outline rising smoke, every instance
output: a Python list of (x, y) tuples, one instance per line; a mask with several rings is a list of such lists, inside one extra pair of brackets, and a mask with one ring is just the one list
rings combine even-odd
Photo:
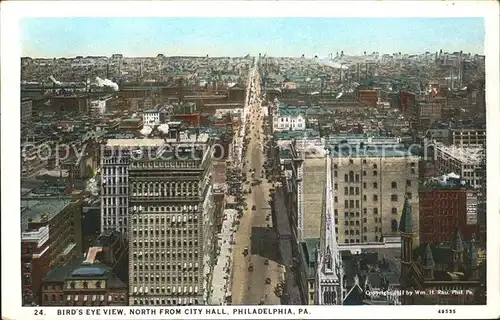
[(58, 85), (62, 85), (62, 82), (61, 82), (57, 80), (52, 76), (49, 76), (49, 78), (54, 84)]
[(96, 77), (97, 85), (100, 87), (110, 87), (117, 91), (119, 90), (119, 85), (114, 82), (108, 79), (102, 79), (98, 77)]
[(141, 130), (140, 133), (145, 136), (146, 136), (146, 137), (150, 135), (152, 131), (152, 128), (148, 126), (144, 126)]
[(169, 132), (169, 128), (168, 124), (161, 124), (157, 129), (161, 132), (165, 134), (167, 134)]

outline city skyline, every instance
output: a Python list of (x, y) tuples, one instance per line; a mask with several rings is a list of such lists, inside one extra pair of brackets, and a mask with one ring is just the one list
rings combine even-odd
[[(343, 51), (347, 55), (358, 55), (367, 52), (391, 53), (398, 52), (413, 54), (443, 50), (448, 52), (461, 51), (477, 54), (484, 54), (485, 27), (483, 18), (188, 18), (92, 18), (72, 17), (70, 18), (25, 18), (21, 20), (21, 55), (36, 58), (69, 57), (96, 55), (109, 56), (114, 53), (120, 53), (126, 56), (155, 56), (160, 53), (169, 56), (181, 55), (190, 56), (238, 56), (262, 54), (266, 53), (271, 56), (301, 56), (299, 55), (326, 57), (331, 53)], [(457, 28), (463, 32), (456, 33)]]

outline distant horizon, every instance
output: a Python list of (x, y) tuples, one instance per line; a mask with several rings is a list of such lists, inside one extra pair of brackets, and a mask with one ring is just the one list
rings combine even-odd
[[(98, 57), (102, 57), (111, 58), (115, 54), (122, 54), (117, 52), (118, 53), (109, 54), (91, 55), (81, 54), (74, 56), (61, 56), (49, 57), (21, 56), (21, 59), (27, 58), (36, 59), (74, 59), (78, 57), (89, 58)], [(130, 56), (123, 54), (121, 55), (125, 58), (155, 58), (161, 54), (168, 58), (180, 57), (195, 58), (203, 58), (207, 55), (193, 54), (184, 54), (168, 55), (164, 53), (158, 53), (158, 54), (146, 56)], [(244, 55), (232, 56), (224, 55), (210, 56), (207, 57), (211, 58), (243, 58), (247, 55), (251, 57), (258, 57), (258, 54), (245, 54)], [(435, 51), (415, 52), (413, 53), (401, 52), (402, 55), (421, 55), (427, 53), (434, 54), (439, 52), (439, 50)], [(276, 56), (266, 55), (267, 57), (274, 58), (300, 58), (302, 55), (292, 56)], [(364, 54), (350, 54), (344, 52), (344, 56), (349, 57), (362, 57)], [(471, 54), (471, 56), (486, 56), (483, 54), (474, 53), (470, 52), (461, 51), (465, 55)], [(392, 55), (396, 54), (396, 52), (378, 52), (379, 56), (386, 55), (384, 54)], [(450, 53), (461, 52), (457, 51), (445, 50), (443, 48), (443, 53)], [(318, 59), (325, 59), (329, 56), (319, 56), (318, 54)], [(305, 59), (312, 59), (316, 57), (312, 56), (307, 56), (306, 54)], [(367, 53), (366, 56), (371, 56), (373, 52)]]
[(154, 57), (161, 53), (167, 56), (204, 57), (242, 57), (246, 55), (257, 56), (259, 52), (274, 57), (299, 57), (304, 54), (308, 57), (327, 57), (331, 53), (335, 56), (336, 52), (344, 51), (346, 56), (361, 56), (365, 50), (369, 54), (375, 52), (391, 54), (399, 52), (409, 55), (443, 51), (454, 52), (462, 51), (473, 54), (484, 55), (485, 23), (483, 18), (305, 18), (140, 18), (92, 18), (73, 17), (69, 18), (22, 18), (20, 23), (21, 31), (21, 56), (36, 58), (70, 58), (78, 56), (109, 56), (118, 53), (128, 57)]

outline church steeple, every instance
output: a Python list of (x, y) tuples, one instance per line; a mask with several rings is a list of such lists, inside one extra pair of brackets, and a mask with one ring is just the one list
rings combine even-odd
[(469, 254), (469, 267), (471, 274), (471, 278), (476, 279), (478, 279), (479, 275), (478, 274), (478, 267), (477, 250), (474, 243), (474, 239), (472, 239), (471, 244), (471, 246)]
[(455, 272), (459, 271), (460, 267), (463, 263), (463, 255), (464, 247), (462, 237), (460, 232), (457, 228), (452, 244), (453, 260), (453, 269)]
[(432, 250), (430, 244), (427, 244), (424, 254), (422, 265), (423, 269), (424, 279), (427, 280), (432, 280), (434, 277), (434, 272), (435, 262), (433, 257)]
[(399, 225), (399, 232), (400, 230), (402, 244), (401, 245), (401, 262), (408, 264), (413, 261), (412, 257), (413, 243), (413, 234), (412, 217), (411, 208), (409, 202), (408, 197), (406, 197)]
[(316, 302), (320, 305), (337, 305), (342, 304), (343, 298), (343, 270), (341, 266), (341, 260), (340, 253), (337, 246), (336, 234), (334, 216), (334, 195), (331, 159), (328, 154), (326, 157), (326, 175), (322, 205), (323, 203), (320, 231), (320, 242), (318, 256), (318, 262), (316, 278)]
[(403, 209), (399, 225), (399, 231), (402, 233), (413, 233), (412, 217), (411, 208), (408, 199), (408, 197), (405, 197), (405, 200)]

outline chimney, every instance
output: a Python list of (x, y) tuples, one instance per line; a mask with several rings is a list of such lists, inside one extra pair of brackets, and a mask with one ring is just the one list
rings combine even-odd
[(179, 128), (176, 132), (176, 142), (180, 142), (180, 131)]
[(357, 81), (359, 84), (360, 80), (360, 63), (357, 63)]

